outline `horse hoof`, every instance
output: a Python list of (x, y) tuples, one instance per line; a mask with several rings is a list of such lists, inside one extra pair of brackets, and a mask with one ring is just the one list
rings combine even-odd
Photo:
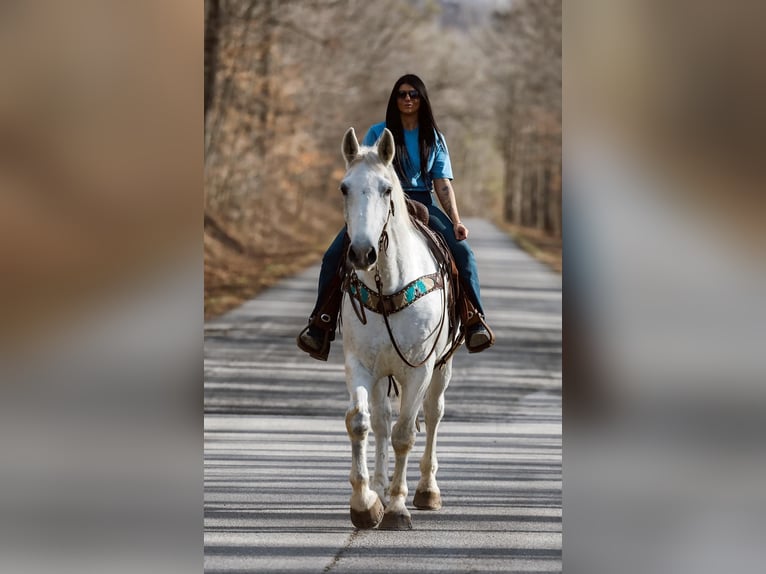
[(363, 511), (357, 511), (352, 508), (350, 510), (350, 515), (352, 523), (354, 526), (360, 529), (372, 529), (380, 523), (384, 514), (384, 508), (379, 498), (376, 498), (376, 502), (370, 509)]
[(442, 507), (442, 503), (440, 493), (437, 491), (416, 491), (413, 501), (414, 507), (421, 510), (438, 510)]
[(393, 512), (385, 513), (381, 522), (377, 529), (381, 530), (407, 530), (412, 528), (412, 522), (409, 513)]

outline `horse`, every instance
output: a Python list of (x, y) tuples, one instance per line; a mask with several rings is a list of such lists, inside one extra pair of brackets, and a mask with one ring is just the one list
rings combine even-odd
[[(350, 241), (347, 253), (348, 270), (341, 313), (346, 382), (350, 400), (345, 422), (352, 449), (350, 513), (352, 524), (359, 529), (373, 528), (399, 530), (412, 529), (411, 516), (405, 504), (408, 493), (406, 473), (409, 454), (415, 442), (417, 418), (422, 407), (426, 426), (426, 445), (420, 464), (420, 477), (412, 504), (419, 509), (438, 510), (443, 505), (436, 477), (438, 463), (435, 451), (438, 427), (444, 412), (444, 395), (451, 378), (451, 348), (453, 343), (446, 322), (449, 279), (430, 250), (427, 240), (410, 219), (401, 185), (392, 165), (395, 149), (393, 135), (386, 128), (375, 145), (361, 148), (352, 127), (343, 136), (342, 153), (346, 163), (346, 172), (339, 187), (343, 195), (344, 216)], [(401, 387), (400, 413), (392, 429), (392, 410), (388, 395), (393, 380)], [(370, 429), (376, 435), (375, 472), (370, 484), (367, 462), (367, 440)], [(374, 311), (374, 302), (384, 298), (402, 301), (405, 307), (382, 313)], [(395, 468), (389, 485), (388, 472), (389, 440), (395, 453)]]

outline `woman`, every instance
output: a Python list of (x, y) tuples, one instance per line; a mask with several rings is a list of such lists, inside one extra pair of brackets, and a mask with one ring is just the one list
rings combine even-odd
[[(429, 227), (443, 236), (451, 251), (468, 296), (478, 311), (477, 320), (468, 325), (465, 332), (466, 346), (470, 352), (479, 352), (494, 344), (494, 336), (484, 320), (484, 311), (481, 303), (478, 274), (474, 254), (466, 242), (469, 232), (460, 219), (451, 182), (452, 172), (447, 145), (434, 119), (425, 85), (417, 75), (407, 74), (398, 79), (393, 88), (387, 106), (386, 121), (373, 125), (368, 131), (362, 143), (368, 147), (375, 144), (386, 127), (392, 132), (396, 146), (394, 166), (404, 191), (409, 198), (426, 206), (429, 213)], [(331, 341), (333, 340), (342, 294), (340, 290), (342, 271), (339, 267), (345, 245), (346, 231), (345, 226), (335, 239), (324, 256), (319, 281), (319, 297), (309, 320), (309, 326), (300, 333), (297, 342), (299, 347), (316, 359), (327, 360)], [(433, 204), (431, 192), (433, 188), (444, 210)]]

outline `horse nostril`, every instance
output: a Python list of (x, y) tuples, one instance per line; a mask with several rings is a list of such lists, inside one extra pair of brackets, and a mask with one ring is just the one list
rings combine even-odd
[(376, 249), (370, 245), (369, 247), (363, 246), (359, 247), (351, 246), (348, 253), (349, 260), (355, 268), (367, 268), (373, 265), (377, 260), (377, 256)]

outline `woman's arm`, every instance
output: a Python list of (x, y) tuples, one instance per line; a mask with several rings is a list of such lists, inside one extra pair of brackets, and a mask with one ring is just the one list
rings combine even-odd
[(453, 229), (455, 236), (458, 241), (462, 241), (468, 237), (469, 231), (460, 220), (454, 193), (450, 180), (445, 178), (438, 178), (434, 180), (434, 186), (436, 194), (444, 210), (453, 222)]

